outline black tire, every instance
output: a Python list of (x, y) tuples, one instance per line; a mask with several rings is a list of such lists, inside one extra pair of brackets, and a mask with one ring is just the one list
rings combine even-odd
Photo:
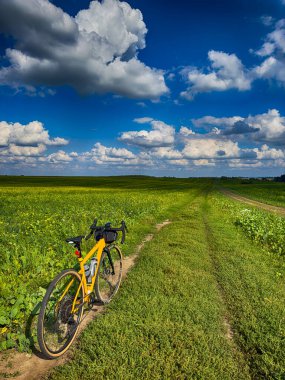
[[(84, 290), (81, 285), (81, 277), (74, 269), (68, 269), (63, 271), (51, 282), (43, 299), (38, 319), (37, 334), (39, 346), (41, 351), (46, 358), (53, 359), (62, 355), (71, 345), (77, 333), (82, 316), (84, 307)], [(81, 287), (75, 301), (78, 305), (77, 309), (75, 313), (71, 313), (72, 305), (78, 290), (79, 286)], [(59, 300), (67, 286), (72, 281), (73, 281), (67, 292), (59, 302)]]
[[(122, 255), (119, 247), (115, 245), (108, 246), (103, 251), (100, 261), (98, 272), (95, 283), (95, 292), (97, 300), (105, 304), (109, 303), (114, 296), (117, 292), (121, 282), (122, 274)], [(114, 265), (110, 262), (110, 257)], [(114, 267), (114, 272), (112, 271)]]

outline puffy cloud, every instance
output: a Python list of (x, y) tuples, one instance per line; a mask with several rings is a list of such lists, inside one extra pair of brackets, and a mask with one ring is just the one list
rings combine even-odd
[(257, 153), (258, 149), (252, 149), (247, 148), (240, 150), (240, 154), (239, 157), (243, 159), (256, 159), (257, 157)]
[(103, 165), (112, 168), (117, 167), (115, 168), (132, 167), (137, 167), (146, 166), (150, 167), (153, 165), (153, 161), (148, 153), (142, 152), (136, 155), (130, 151), (124, 148), (107, 147), (102, 144), (98, 142), (94, 146), (90, 151), (82, 153), (81, 155), (78, 155), (78, 160), (84, 163), (94, 163), (99, 166)]
[(39, 156), (46, 150), (46, 146), (44, 144), (40, 144), (36, 146), (18, 146), (14, 144), (11, 144), (8, 149), (7, 152), (8, 154), (16, 156)]
[(274, 31), (268, 34), (264, 43), (260, 50), (259, 49), (256, 53), (261, 56), (265, 56), (270, 55), (275, 51), (279, 51), (283, 53), (284, 55), (285, 51), (285, 19), (281, 19), (276, 23)]
[(262, 57), (267, 57), (259, 66), (255, 67), (252, 71), (256, 78), (274, 79), (281, 83), (281, 84), (285, 85), (285, 19), (281, 19), (276, 23), (274, 31), (273, 31), (267, 35), (264, 43), (260, 49), (256, 51), (256, 54)]
[[(148, 131), (136, 131), (124, 132), (121, 136), (121, 141), (144, 149), (136, 149), (136, 153), (123, 147), (109, 147), (97, 142), (89, 151), (81, 153), (75, 152), (68, 153), (62, 150), (52, 153), (46, 151), (49, 144), (53, 149), (53, 141), (43, 127), (37, 129), (37, 138), (16, 133), (12, 136), (16, 140), (10, 140), (10, 126), (3, 122), (3, 134), (0, 134), (3, 141), (10, 142), (0, 149), (0, 165), (12, 164), (16, 167), (37, 166), (41, 167), (54, 165), (56, 169), (68, 164), (68, 168), (77, 170), (100, 167), (113, 169), (139, 170), (148, 168), (152, 170), (187, 170), (199, 167), (214, 167), (212, 166), (239, 168), (262, 167), (275, 167), (285, 165), (285, 153), (283, 149), (265, 144), (261, 145), (254, 137), (259, 134), (259, 139), (264, 138), (280, 142), (285, 134), (285, 122), (277, 110), (270, 110), (266, 113), (244, 118), (237, 116), (226, 118), (217, 118), (209, 116), (195, 120), (197, 125), (205, 127), (208, 131), (194, 133), (191, 129), (183, 126), (176, 133), (174, 127), (163, 122), (147, 118), (147, 120), (138, 119), (138, 123), (149, 122), (152, 128)], [(246, 144), (242, 145), (243, 140), (239, 138), (243, 135), (247, 136)], [(235, 141), (238, 137), (240, 142)], [(17, 141), (17, 144), (10, 141)], [(31, 133), (36, 131), (31, 129)]]
[(196, 134), (195, 133), (193, 130), (186, 127), (182, 126), (179, 131), (180, 134), (184, 137), (188, 137)]
[(88, 9), (81, 11), (73, 18), (47, 0), (28, 0), (24, 2), (20, 0), (5, 0), (0, 3), (0, 30), (13, 36), (17, 42), (15, 49), (6, 49), (6, 56), (11, 66), (2, 67), (0, 71), (0, 83), (17, 87), (26, 86), (49, 85), (47, 86), (70, 85), (82, 94), (111, 92), (133, 98), (149, 98), (154, 99), (168, 92), (162, 71), (150, 68), (137, 59), (137, 50), (145, 47), (145, 35), (147, 31), (141, 12), (136, 9), (132, 9), (128, 3), (115, 0), (92, 1)]
[[(193, 124), (196, 126), (208, 128), (214, 125), (224, 129), (220, 133), (226, 135), (247, 135), (247, 140), (249, 137), (252, 141), (263, 142), (269, 142), (277, 145), (285, 143), (285, 117), (281, 116), (279, 111), (275, 109), (271, 109), (266, 113), (254, 115), (250, 115), (246, 117), (235, 116), (233, 117), (225, 117), (219, 118), (211, 116), (206, 116), (202, 118), (192, 120)], [(248, 135), (250, 132), (250, 138)]]
[(86, 152), (82, 155), (85, 159), (90, 160), (98, 164), (107, 163), (122, 163), (126, 160), (134, 159), (135, 155), (130, 151), (124, 148), (119, 148), (107, 147), (98, 142), (94, 146), (91, 150), (90, 152)]
[(257, 158), (263, 160), (271, 160), (284, 159), (285, 157), (284, 151), (280, 149), (271, 148), (270, 149), (268, 145), (264, 144), (261, 148), (262, 149), (256, 149), (258, 148), (253, 149), (256, 153)]
[[(197, 93), (216, 91), (225, 91), (231, 89), (236, 89), (240, 91), (249, 90), (253, 81), (260, 79), (273, 79), (285, 86), (285, 19), (281, 19), (275, 25), (275, 29), (265, 37), (265, 41), (260, 49), (254, 52), (261, 57), (265, 57), (265, 60), (260, 64), (251, 68), (245, 68), (240, 59), (234, 54), (229, 54), (222, 52), (212, 50), (208, 52), (208, 57), (211, 63), (211, 67), (208, 71), (204, 71), (195, 67), (185, 68), (180, 72), (186, 79), (188, 87), (185, 91), (181, 92), (181, 96), (191, 101)], [(272, 17), (265, 16), (261, 19), (264, 24), (269, 26), (273, 21)], [(252, 48), (250, 51), (253, 52)]]
[(211, 70), (209, 73), (205, 73), (195, 68), (184, 69), (182, 72), (186, 76), (189, 86), (186, 91), (182, 92), (181, 96), (191, 101), (197, 93), (215, 91), (224, 91), (230, 89), (237, 89), (241, 91), (247, 90), (251, 88), (251, 79), (247, 71), (238, 57), (234, 54), (229, 54), (222, 52), (212, 50), (208, 52), (208, 57), (211, 62)]
[(262, 57), (265, 56), (271, 55), (273, 53), (275, 49), (274, 44), (269, 42), (265, 42), (262, 47), (257, 52), (256, 50), (256, 54)]
[[(53, 153), (49, 155), (45, 155), (48, 147), (62, 146), (68, 144), (67, 140), (59, 137), (53, 138), (55, 139), (50, 138), (49, 133), (44, 127), (42, 123), (38, 121), (31, 122), (25, 125), (20, 123), (9, 123), (3, 120), (0, 124), (0, 163), (15, 164), (19, 166), (34, 166), (46, 162), (51, 162), (53, 163), (63, 161), (72, 161), (71, 155), (70, 157), (63, 151), (58, 151), (57, 153)], [(73, 154), (77, 154), (74, 151)]]
[(231, 159), (233, 160), (229, 160), (228, 164), (230, 168), (256, 168), (264, 166), (264, 165), (261, 161), (251, 160)]
[(239, 157), (240, 153), (240, 149), (237, 143), (230, 140), (219, 140), (211, 138), (203, 138), (199, 137), (201, 138), (196, 138), (188, 141), (185, 146), (182, 152), (183, 156), (190, 159), (197, 159), (218, 158), (222, 158)]
[(224, 133), (222, 134), (226, 135), (243, 134), (254, 133), (259, 131), (259, 128), (256, 128), (249, 125), (245, 122), (241, 120), (236, 122), (231, 126), (233, 127), (228, 128), (222, 132)]
[(3, 120), (0, 124), (0, 147), (2, 147), (0, 150), (1, 162), (5, 161), (6, 162), (23, 161), (23, 163), (33, 163), (35, 162), (27, 157), (42, 157), (48, 146), (59, 146), (68, 145), (68, 140), (58, 137), (51, 139), (48, 131), (44, 127), (42, 123), (38, 121), (34, 121), (24, 125), (20, 123), (9, 123)]
[(148, 148), (159, 147), (170, 146), (174, 143), (175, 139), (175, 129), (171, 126), (161, 121), (155, 120), (150, 121), (152, 129), (151, 131), (144, 130), (123, 132), (120, 137), (119, 140), (128, 144), (137, 146), (142, 147), (150, 147)]
[(189, 162), (189, 160), (185, 159), (173, 159), (169, 160), (166, 164), (168, 168), (169, 166), (169, 165), (177, 167), (184, 167), (189, 166), (187, 167), (191, 166)]
[(14, 144), (10, 144), (8, 147), (0, 149), (0, 156), (13, 157), (24, 157), (22, 158), (40, 156), (46, 151), (46, 147), (44, 144), (40, 144), (36, 146), (18, 146)]
[(215, 166), (215, 162), (212, 160), (204, 159), (201, 159), (197, 160), (193, 160), (193, 164), (196, 166)]
[(172, 160), (178, 160), (182, 158), (183, 156), (181, 152), (170, 147), (158, 147), (160, 148), (155, 148), (152, 153), (153, 156), (158, 158)]
[(253, 116), (248, 116), (244, 121), (249, 125), (255, 128), (259, 128), (259, 132), (253, 134), (253, 138), (257, 141), (262, 141), (269, 142), (277, 144), (285, 144), (285, 117), (280, 116), (279, 111), (275, 109), (271, 109), (266, 113), (260, 114)]
[(72, 155), (67, 153), (62, 150), (58, 150), (60, 151), (51, 154), (45, 157), (43, 157), (39, 158), (39, 161), (42, 162), (47, 162), (55, 164), (60, 163), (68, 163), (73, 160), (73, 159)]
[(236, 123), (238, 121), (244, 120), (243, 119), (243, 118), (239, 116), (227, 117), (223, 117), (219, 118), (211, 116), (204, 116), (204, 117), (196, 119), (191, 120), (194, 126), (198, 128), (204, 128), (209, 129), (209, 127), (221, 127), (219, 128), (225, 127), (229, 127)]
[(34, 121), (24, 125), (20, 123), (9, 123), (3, 120), (0, 124), (0, 146), (7, 146), (10, 144), (24, 145), (31, 146), (38, 144), (52, 145), (57, 146), (62, 146), (68, 144), (68, 140), (58, 137), (54, 139), (50, 139), (49, 132), (45, 130), (43, 124), (38, 121)]
[(34, 166), (37, 162), (37, 161), (36, 157), (22, 156), (12, 156), (1, 154), (4, 153), (0, 151), (0, 164), (5, 164), (22, 165), (26, 166), (26, 165), (30, 166)]
[(285, 85), (285, 59), (283, 58), (278, 59), (274, 57), (270, 56), (272, 57), (267, 58), (261, 65), (256, 67), (254, 70), (254, 72), (257, 78), (266, 79), (274, 79), (281, 83), (281, 84)]

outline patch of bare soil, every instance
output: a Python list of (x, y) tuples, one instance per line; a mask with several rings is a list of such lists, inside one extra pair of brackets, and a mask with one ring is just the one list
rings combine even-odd
[[(15, 350), (10, 350), (0, 355), (0, 379), (5, 379), (9, 378), (19, 380), (39, 380), (50, 370), (55, 367), (63, 364), (72, 358), (71, 354), (68, 352), (58, 359), (48, 360), (43, 357), (39, 351), (32, 354), (20, 353)], [(122, 278), (124, 279), (131, 268), (135, 265), (137, 257), (144, 246), (147, 242), (153, 239), (154, 234), (148, 234), (136, 248), (134, 254), (123, 259), (123, 267)], [(105, 310), (105, 306), (97, 304), (96, 303), (90, 311), (85, 314), (80, 326), (78, 336), (94, 318)], [(156, 225), (157, 233), (165, 226), (171, 223), (168, 219), (162, 223)]]
[(232, 340), (234, 335), (232, 328), (226, 316), (224, 316), (224, 318), (223, 322), (225, 327), (226, 333), (226, 337), (228, 340)]
[(253, 206), (275, 213), (282, 216), (285, 216), (285, 208), (271, 205), (250, 199), (235, 193), (229, 190), (225, 189), (220, 189), (221, 192), (225, 195), (233, 199), (247, 204)]

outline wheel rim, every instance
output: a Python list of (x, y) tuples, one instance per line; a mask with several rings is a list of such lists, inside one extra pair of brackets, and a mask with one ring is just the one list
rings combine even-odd
[[(62, 352), (72, 341), (77, 331), (83, 310), (83, 291), (81, 287), (77, 295), (77, 292), (80, 284), (80, 280), (75, 273), (68, 273), (60, 279), (55, 285), (47, 301), (43, 317), (43, 338), (46, 348), (50, 353), (55, 354)], [(76, 309), (72, 312), (73, 303)], [(66, 288), (70, 285), (68, 289)]]
[(122, 263), (121, 256), (119, 250), (115, 247), (108, 247), (113, 264), (114, 268), (114, 272), (107, 253), (104, 250), (102, 254), (100, 269), (99, 267), (98, 285), (100, 297), (102, 301), (107, 302), (114, 296), (120, 284), (122, 273)]

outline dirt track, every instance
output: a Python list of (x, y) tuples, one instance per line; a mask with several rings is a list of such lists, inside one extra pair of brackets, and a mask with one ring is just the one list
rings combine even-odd
[(226, 189), (220, 189), (221, 192), (225, 195), (233, 199), (247, 204), (253, 206), (275, 213), (282, 216), (285, 216), (285, 208), (281, 207), (279, 207), (267, 204), (257, 201), (247, 198), (231, 191)]
[[(8, 352), (1, 354), (0, 359), (0, 380), (8, 377), (12, 379), (21, 380), (40, 380), (49, 370), (66, 362), (72, 358), (69, 352), (68, 352), (58, 359), (52, 360), (48, 360), (43, 358), (40, 353), (29, 354), (25, 353), (20, 353), (15, 350), (11, 350)], [(136, 248), (134, 254), (123, 259), (123, 269), (122, 278), (124, 279), (129, 271), (135, 264), (137, 258), (145, 243), (153, 239), (154, 234), (148, 234)], [(90, 322), (99, 314), (103, 312), (106, 307), (99, 305), (95, 305), (83, 318), (79, 331), (79, 335)], [(156, 225), (156, 230), (157, 232), (167, 225), (171, 223), (168, 219), (162, 223)]]

